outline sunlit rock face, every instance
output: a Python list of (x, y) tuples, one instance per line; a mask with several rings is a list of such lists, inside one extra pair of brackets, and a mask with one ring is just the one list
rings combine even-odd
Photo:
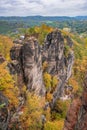
[(26, 85), (28, 90), (31, 91), (35, 91), (36, 94), (40, 95), (44, 95), (45, 93), (45, 88), (43, 83), (42, 72), (42, 59), (40, 51), (40, 48), (38, 43), (36, 39), (32, 38), (28, 38), (30, 39), (25, 40), (25, 42), (21, 49), (21, 58), (22, 56), (21, 60), (23, 73), (24, 81)]
[(11, 48), (10, 54), (12, 61), (12, 62), (13, 63), (9, 64), (11, 72), (11, 73), (15, 74), (17, 73), (18, 78), (18, 82), (20, 89), (24, 84), (26, 85), (28, 90), (33, 92), (37, 94), (37, 95), (41, 95), (41, 96), (45, 94), (45, 88), (43, 83), (42, 72), (42, 59), (40, 51), (40, 48), (38, 43), (36, 39), (32, 37), (26, 37), (23, 41), (22, 39), (22, 44), (19, 43), (19, 41), (16, 41), (16, 45), (15, 43), (12, 49)]

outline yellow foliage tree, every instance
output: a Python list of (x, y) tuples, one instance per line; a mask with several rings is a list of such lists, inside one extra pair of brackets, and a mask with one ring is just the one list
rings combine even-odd
[(64, 121), (65, 120), (60, 120), (58, 121), (48, 121), (45, 125), (45, 126), (44, 130), (62, 130), (63, 129)]
[(11, 75), (9, 73), (6, 68), (6, 63), (4, 63), (0, 65), (0, 91), (2, 91), (5, 96), (9, 99), (10, 105), (15, 106), (19, 105), (18, 104), (18, 100), (17, 95), (18, 90), (15, 86), (14, 88), (14, 82)]
[(42, 108), (44, 104), (44, 99), (28, 92), (26, 92), (26, 97), (27, 97), (25, 105), (23, 109), (23, 113), (20, 117), (20, 120), (22, 128), (28, 130), (28, 129), (31, 130), (40, 130), (42, 126), (42, 122), (41, 118), (42, 112)]
[(51, 81), (51, 75), (46, 72), (45, 72), (43, 76), (44, 80), (44, 83), (47, 89), (51, 88), (51, 83), (52, 79)]
[(52, 94), (48, 92), (46, 96), (47, 101), (50, 102), (51, 102), (52, 98), (53, 100), (53, 95)]
[(56, 89), (55, 88), (58, 84), (58, 80), (57, 76), (53, 76), (52, 79), (52, 84), (51, 82), (52, 90)]
[(5, 60), (10, 60), (10, 56), (8, 55), (10, 54), (10, 50), (13, 44), (12, 41), (9, 37), (0, 35), (0, 53), (7, 59)]

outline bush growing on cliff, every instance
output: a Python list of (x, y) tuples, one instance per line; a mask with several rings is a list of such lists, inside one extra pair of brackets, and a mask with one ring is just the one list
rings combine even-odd
[(44, 80), (44, 83), (46, 87), (46, 89), (49, 89), (47, 90), (51, 89), (51, 84), (52, 80), (51, 79), (51, 75), (46, 72), (45, 72), (43, 76)]
[(52, 76), (52, 83), (51, 81), (52, 90), (54, 91), (56, 86), (58, 85), (58, 80), (57, 76)]
[(46, 71), (43, 75), (44, 83), (46, 87), (46, 89), (51, 90), (51, 91), (55, 89), (56, 85), (58, 84), (58, 80), (56, 76), (52, 76), (48, 73)]
[(44, 104), (44, 99), (41, 98), (33, 94), (26, 91), (26, 101), (25, 105), (22, 110), (23, 112), (24, 113), (20, 116), (20, 120), (22, 128), (28, 130), (40, 130), (42, 126), (42, 122), (41, 118), (42, 112), (42, 108)]
[(60, 121), (48, 121), (45, 125), (45, 126), (44, 130), (62, 130), (64, 122), (63, 120), (58, 120)]
[(51, 118), (53, 121), (58, 120), (62, 120), (60, 119), (64, 120), (66, 116), (67, 110), (68, 106), (69, 108), (70, 102), (69, 100), (64, 101), (60, 100), (57, 100), (56, 104), (55, 105), (54, 109), (51, 113)]
[(28, 34), (29, 36), (33, 36), (37, 38), (41, 46), (44, 42), (45, 38), (49, 32), (50, 32), (54, 29), (52, 27), (45, 25), (47, 24), (42, 24), (41, 26), (37, 26), (25, 29), (20, 29), (20, 33)]
[(56, 76), (52, 76), (48, 73), (46, 71), (43, 75), (44, 82), (46, 89), (46, 93), (47, 91), (46, 96), (46, 100), (50, 102), (51, 101), (53, 97), (53, 93), (55, 89), (58, 84), (58, 80)]

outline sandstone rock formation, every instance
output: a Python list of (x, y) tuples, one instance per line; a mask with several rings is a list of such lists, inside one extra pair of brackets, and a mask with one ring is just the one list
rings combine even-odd
[[(57, 99), (64, 96), (64, 89), (66, 85), (68, 80), (70, 77), (72, 72), (72, 68), (74, 61), (74, 53), (73, 51), (69, 51), (67, 57), (65, 54), (65, 48), (64, 37), (61, 32), (57, 29), (55, 30), (47, 35), (47, 36), (43, 49), (44, 47), (43, 54), (43, 60), (46, 60), (48, 64), (48, 66), (47, 70), (49, 74), (53, 75), (57, 75), (59, 82), (59, 83), (56, 89), (53, 94), (53, 100), (51, 104), (53, 107)], [(67, 44), (71, 49), (73, 45), (73, 44), (72, 40), (67, 36), (66, 38)]]
[(21, 88), (24, 84), (26, 85), (28, 90), (33, 92), (37, 94), (37, 95), (41, 95), (41, 96), (45, 94), (45, 88), (43, 83), (42, 74), (42, 60), (41, 56), (40, 49), (39, 45), (36, 39), (32, 37), (27, 37), (23, 40), (22, 41), (21, 45), (18, 40), (16, 45), (15, 43), (11, 50), (10, 52), (11, 60), (12, 58), (12, 62), (13, 63), (9, 64), (10, 69), (12, 74), (17, 74), (18, 78), (18, 86)]
[[(12, 74), (17, 74), (18, 78), (18, 85), (21, 89), (24, 83), (26, 85), (28, 90), (31, 92), (31, 91), (37, 94), (38, 95), (45, 95), (45, 89), (43, 81), (42, 70), (42, 62), (46, 61), (48, 65), (47, 70), (46, 70), (50, 75), (58, 77), (59, 83), (56, 88), (53, 94), (53, 99), (51, 103), (51, 104), (53, 107), (57, 99), (65, 96), (65, 92), (63, 91), (66, 89), (66, 85), (68, 88), (67, 82), (70, 77), (72, 72), (72, 68), (74, 61), (74, 54), (71, 48), (72, 48), (73, 44), (73, 43), (69, 36), (65, 37), (63, 36), (61, 32), (57, 29), (55, 29), (55, 30), (47, 35), (45, 42), (41, 49), (36, 39), (33, 37), (26, 36), (24, 39), (16, 40), (14, 41), (14, 45), (11, 50), (10, 53), (11, 58), (13, 63), (9, 64), (10, 68)], [(65, 38), (66, 39), (67, 45), (70, 49), (67, 53), (67, 55), (65, 54), (66, 52), (65, 48), (66, 46), (64, 42)]]
[[(33, 37), (26, 36), (25, 38), (23, 37), (19, 40), (14, 40), (14, 45), (10, 51), (11, 63), (8, 64), (11, 74), (16, 75), (17, 77), (18, 86), (19, 86), (21, 92), (21, 87), (23, 87), (23, 85), (26, 85), (27, 89), (29, 92), (33, 92), (39, 96), (45, 96), (46, 89), (45, 88), (43, 80), (43, 75), (42, 64), (45, 60), (46, 61), (48, 65), (46, 70), (50, 75), (55, 76), (57, 77), (59, 82), (53, 93), (53, 98), (51, 102), (47, 104), (46, 104), (48, 108), (50, 104), (51, 109), (53, 109), (57, 99), (61, 99), (64, 100), (65, 94), (65, 89), (72, 91), (73, 87), (67, 84), (67, 83), (72, 73), (72, 69), (74, 61), (74, 52), (72, 51), (73, 43), (69, 36), (64, 37), (60, 31), (57, 29), (47, 35), (44, 45), (43, 45), (41, 49), (40, 47), (37, 40)], [(84, 86), (83, 93), (81, 98), (77, 97), (73, 100), (67, 113), (63, 130), (87, 130), (87, 74), (84, 82)], [(0, 108), (0, 129), (5, 130), (7, 130), (10, 118), (10, 115), (8, 109), (8, 100), (0, 91), (0, 105), (4, 105), (4, 107)], [(0, 55), (0, 64), (4, 62), (5, 59), (4, 59), (2, 55)], [(20, 96), (22, 105), (24, 105), (24, 101), (23, 97)], [(66, 46), (67, 45), (70, 48), (66, 55)], [(17, 112), (15, 112), (15, 116), (19, 114), (20, 110)], [(66, 41), (66, 45), (65, 44), (65, 39)], [(4, 110), (4, 114), (3, 116), (3, 112)], [(43, 117), (45, 119), (44, 114)]]

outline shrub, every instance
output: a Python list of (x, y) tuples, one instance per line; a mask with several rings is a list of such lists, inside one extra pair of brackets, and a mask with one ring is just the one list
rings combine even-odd
[(27, 97), (25, 105), (22, 111), (23, 111), (23, 113), (20, 117), (20, 119), (21, 125), (23, 129), (26, 129), (29, 130), (27, 129), (32, 130), (40, 130), (42, 126), (41, 116), (42, 114), (42, 108), (44, 104), (44, 99), (41, 98), (28, 92), (27, 91), (26, 96)]
[(44, 80), (44, 85), (45, 83), (46, 89), (52, 88), (51, 87), (51, 83), (52, 79), (51, 81), (51, 75), (46, 72), (45, 72), (43, 76)]
[(44, 130), (62, 130), (64, 122), (63, 120), (58, 120), (60, 121), (51, 121), (53, 122), (49, 121), (45, 124), (45, 126)]

